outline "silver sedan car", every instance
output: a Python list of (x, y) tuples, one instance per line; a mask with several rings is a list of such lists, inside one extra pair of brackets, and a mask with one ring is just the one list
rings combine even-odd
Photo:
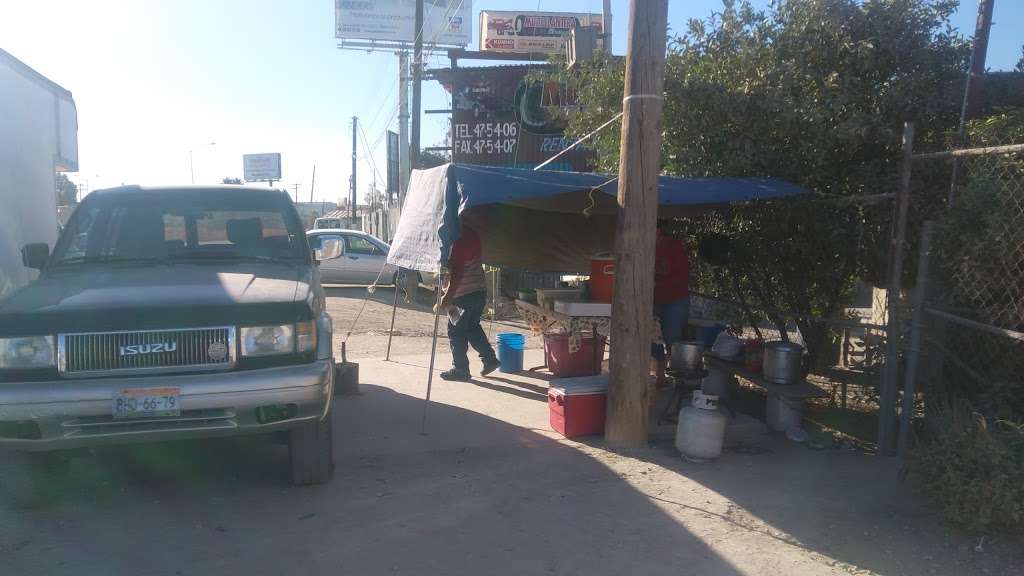
[(309, 239), (340, 239), (343, 243), (343, 256), (337, 259), (321, 262), (319, 267), (322, 282), (326, 284), (347, 284), (368, 285), (376, 283), (385, 284), (394, 284), (397, 279), (398, 268), (386, 262), (390, 248), (387, 243), (369, 234), (357, 230), (335, 229), (316, 229), (306, 232)]

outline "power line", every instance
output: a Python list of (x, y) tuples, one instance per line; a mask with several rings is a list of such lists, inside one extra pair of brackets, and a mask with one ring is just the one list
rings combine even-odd
[[(376, 125), (376, 121), (380, 117), (380, 113), (385, 109), (386, 105), (390, 100), (392, 94), (394, 93), (400, 82), (396, 80), (392, 84), (387, 94), (369, 124), (371, 128)], [(413, 41), (413, 44), (422, 37), (426, 25), (436, 5), (432, 2), (426, 15)], [(460, 0), (460, 8), (464, 0)], [(435, 41), (439, 34), (434, 37)], [(402, 74), (408, 71), (401, 71)]]
[(380, 177), (381, 175), (378, 170), (374, 161), (373, 156), (369, 149), (365, 133), (360, 125), (359, 130), (363, 144), (365, 150), (371, 166), (376, 177)]
[(387, 128), (391, 126), (392, 121), (397, 117), (400, 107), (396, 106), (389, 120), (385, 125), (385, 130), (381, 132), (381, 135), (377, 137), (373, 144), (370, 148), (372, 153), (376, 151), (386, 135)]

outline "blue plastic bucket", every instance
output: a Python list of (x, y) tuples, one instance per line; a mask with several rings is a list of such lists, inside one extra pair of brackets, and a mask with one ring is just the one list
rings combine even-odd
[(521, 371), (523, 366), (523, 352), (525, 344), (525, 335), (518, 333), (506, 333), (498, 333), (496, 338), (498, 358), (500, 362), (500, 371), (504, 373), (513, 373)]

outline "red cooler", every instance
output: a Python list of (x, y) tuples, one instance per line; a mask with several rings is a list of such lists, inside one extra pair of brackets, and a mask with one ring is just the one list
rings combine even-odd
[(597, 350), (594, 349), (595, 345), (592, 335), (582, 335), (580, 342), (580, 349), (573, 353), (569, 352), (569, 334), (544, 334), (545, 365), (556, 377), (567, 378), (600, 374), (604, 355), (606, 338), (599, 334), (597, 341)]
[(551, 381), (548, 396), (550, 423), (553, 429), (567, 438), (603, 434), (605, 421), (608, 379), (607, 375), (558, 379)]
[(591, 257), (590, 296), (591, 301), (610, 303), (613, 299), (615, 271), (615, 261), (614, 256), (603, 254)]

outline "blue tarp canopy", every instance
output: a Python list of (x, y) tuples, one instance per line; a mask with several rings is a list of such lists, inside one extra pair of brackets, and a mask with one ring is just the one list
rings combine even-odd
[[(453, 242), (460, 236), (462, 225), (472, 226), (481, 237), (485, 263), (540, 271), (583, 272), (589, 270), (590, 255), (611, 251), (614, 241), (617, 181), (613, 176), (599, 174), (532, 170), (470, 165), (447, 164), (435, 168), (413, 172), (388, 262), (405, 268), (437, 273), (440, 263), (446, 262)], [(807, 189), (780, 180), (748, 178), (688, 178), (661, 176), (658, 183), (659, 217), (691, 215), (728, 204), (775, 199), (807, 193)]]

